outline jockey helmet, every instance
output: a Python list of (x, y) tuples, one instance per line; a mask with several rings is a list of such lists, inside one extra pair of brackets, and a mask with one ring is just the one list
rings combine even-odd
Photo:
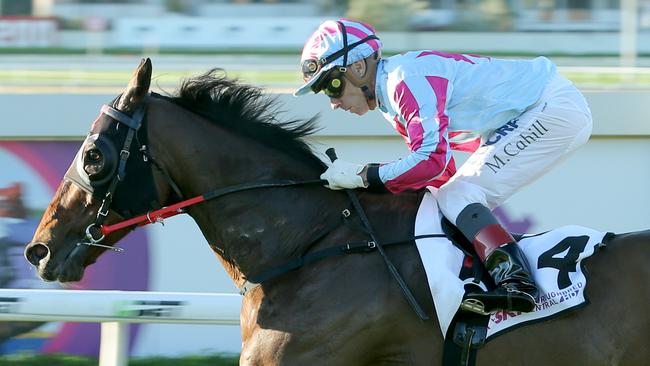
[(330, 20), (323, 22), (307, 41), (302, 51), (301, 62), (303, 77), (305, 84), (295, 91), (293, 95), (297, 96), (320, 91), (314, 89), (314, 84), (328, 71), (336, 67), (341, 71), (345, 73), (346, 66), (370, 56), (379, 50), (383, 44), (375, 34), (375, 29), (368, 24), (347, 19), (341, 19), (336, 21)]

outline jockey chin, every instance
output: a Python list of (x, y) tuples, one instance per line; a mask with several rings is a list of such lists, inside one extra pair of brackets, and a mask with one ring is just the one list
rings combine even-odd
[[(493, 291), (468, 293), (465, 302), (474, 311), (492, 312), (499, 309), (527, 312), (534, 310), (538, 290), (526, 259), (516, 241), (491, 212), (522, 187), (534, 181), (566, 156), (588, 140), (592, 129), (592, 117), (585, 98), (573, 84), (558, 73), (554, 64), (544, 56), (529, 60), (507, 60), (468, 54), (457, 54), (428, 50), (413, 51), (386, 58), (381, 57), (381, 42), (370, 25), (347, 19), (323, 22), (308, 40), (302, 52), (301, 63), (305, 84), (295, 92), (296, 96), (323, 91), (329, 97), (331, 107), (360, 115), (377, 108), (406, 142), (411, 152), (403, 158), (387, 163), (359, 165), (337, 159), (320, 178), (328, 180), (330, 189), (360, 188), (396, 193), (431, 186), (439, 187), (438, 202), (444, 216), (457, 226), (471, 243), (497, 286)], [(457, 170), (450, 150), (461, 150), (473, 153)]]

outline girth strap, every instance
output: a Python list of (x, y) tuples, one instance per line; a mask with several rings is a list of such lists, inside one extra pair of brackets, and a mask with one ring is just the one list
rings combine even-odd
[[(241, 295), (244, 295), (251, 290), (259, 286), (266, 281), (270, 280), (279, 276), (307, 265), (330, 257), (348, 254), (367, 253), (377, 250), (378, 247), (374, 241), (362, 241), (333, 246), (297, 257), (275, 267), (263, 271), (251, 277), (239, 287)], [(382, 247), (414, 243), (416, 240), (426, 238), (445, 237), (445, 234), (427, 234), (415, 236), (407, 239), (390, 242), (382, 243)]]

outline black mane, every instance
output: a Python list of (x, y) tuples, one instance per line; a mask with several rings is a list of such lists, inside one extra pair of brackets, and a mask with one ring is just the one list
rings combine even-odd
[(204, 117), (230, 130), (251, 138), (280, 151), (320, 168), (324, 166), (323, 162), (313, 153), (310, 147), (302, 138), (312, 134), (319, 129), (316, 116), (306, 120), (297, 119), (286, 121), (277, 121), (276, 116), (279, 112), (277, 99), (264, 94), (260, 88), (227, 78), (223, 70), (215, 68), (203, 74), (189, 78), (183, 80), (178, 90), (165, 98), (178, 105)]

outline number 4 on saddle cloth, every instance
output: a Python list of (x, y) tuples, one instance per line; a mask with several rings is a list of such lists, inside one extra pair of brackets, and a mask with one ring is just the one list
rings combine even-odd
[[(531, 265), (533, 276), (540, 290), (535, 310), (529, 313), (501, 311), (487, 315), (479, 315), (460, 310), (465, 294), (475, 290), (477, 286), (484, 290), (491, 289), (495, 286), (482, 269), (480, 261), (474, 260), (462, 250), (463, 235), (442, 218), (437, 205), (435, 188), (429, 188), (420, 205), (415, 224), (415, 235), (445, 233), (448, 237), (423, 238), (415, 241), (425, 270), (442, 333), (445, 338), (445, 355), (448, 350), (447, 344), (455, 343), (461, 350), (465, 347), (465, 353), (480, 347), (497, 336), (520, 326), (547, 319), (586, 303), (584, 292), (587, 281), (580, 262), (590, 256), (601, 246), (607, 234), (579, 226), (565, 226), (545, 233), (534, 235), (523, 234), (518, 237), (519, 244)], [(466, 359), (459, 364), (468, 364)], [(465, 331), (471, 327), (470, 335)]]

